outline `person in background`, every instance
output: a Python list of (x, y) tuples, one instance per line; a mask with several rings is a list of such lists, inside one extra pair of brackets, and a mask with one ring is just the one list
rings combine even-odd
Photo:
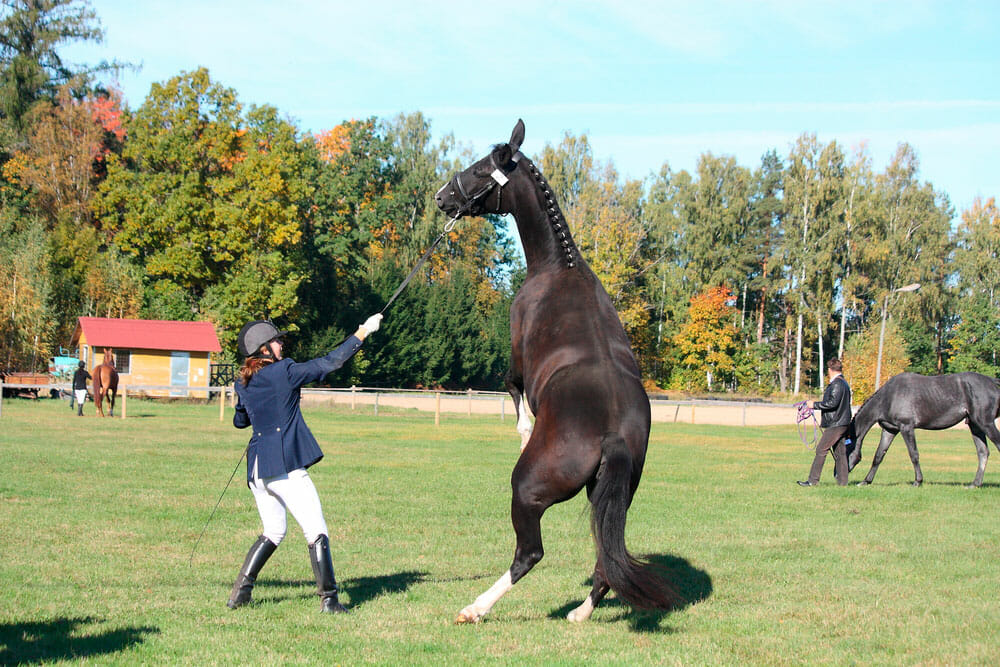
[[(91, 378), (90, 373), (86, 370), (84, 361), (80, 361), (77, 369), (74, 374), (72, 384), (73, 397), (78, 407), (77, 416), (83, 416), (82, 408), (87, 396), (87, 383)], [(72, 401), (70, 405), (72, 407)]]
[(848, 465), (845, 438), (848, 433), (852, 417), (851, 406), (851, 389), (842, 374), (842, 362), (835, 357), (827, 361), (828, 385), (820, 402), (813, 402), (812, 409), (821, 411), (820, 427), (824, 429), (823, 434), (815, 450), (815, 455), (807, 481), (797, 481), (800, 486), (814, 486), (818, 484), (827, 453), (833, 450), (835, 478), (839, 486), (845, 486), (848, 482)]
[(247, 451), (247, 479), (263, 525), (262, 532), (250, 549), (233, 586), (227, 606), (232, 610), (250, 603), (253, 586), (260, 571), (285, 536), (288, 510), (302, 529), (308, 544), (310, 560), (321, 600), (321, 612), (342, 613), (347, 611), (340, 602), (331, 557), (328, 532), (319, 497), (307, 469), (322, 458), (323, 454), (300, 412), (300, 389), (305, 384), (318, 381), (347, 362), (361, 347), (366, 337), (379, 329), (382, 314), (367, 319), (354, 334), (327, 355), (301, 363), (282, 357), (284, 331), (279, 331), (270, 320), (258, 320), (247, 323), (240, 332), (238, 340), (239, 353), (245, 358), (235, 385), (238, 401), (233, 422), (237, 428), (253, 428)]

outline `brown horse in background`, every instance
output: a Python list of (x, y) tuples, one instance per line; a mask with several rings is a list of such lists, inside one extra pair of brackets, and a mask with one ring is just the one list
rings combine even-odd
[(94, 367), (92, 374), (93, 384), (93, 395), (99, 417), (104, 416), (103, 405), (104, 397), (108, 396), (109, 406), (109, 416), (114, 417), (114, 408), (119, 379), (118, 373), (114, 366), (113, 352), (111, 348), (105, 348), (102, 363)]

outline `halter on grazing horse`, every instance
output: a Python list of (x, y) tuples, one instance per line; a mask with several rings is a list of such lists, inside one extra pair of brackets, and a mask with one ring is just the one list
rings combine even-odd
[(1000, 381), (977, 373), (967, 372), (938, 376), (924, 376), (913, 373), (905, 373), (894, 376), (864, 403), (854, 417), (851, 426), (856, 435), (856, 448), (849, 459), (849, 469), (853, 469), (860, 460), (862, 440), (876, 422), (882, 427), (882, 434), (871, 468), (861, 485), (870, 485), (894, 437), (901, 432), (915, 471), (914, 486), (921, 486), (923, 479), (914, 433), (914, 429), (942, 430), (966, 420), (972, 434), (978, 457), (978, 468), (970, 488), (981, 486), (989, 453), (987, 436), (1000, 451), (1000, 432), (994, 422), (1000, 414)]
[[(592, 506), (592, 530), (598, 550), (592, 589), (587, 599), (567, 616), (572, 621), (585, 621), (610, 588), (636, 609), (668, 609), (680, 601), (669, 585), (645, 563), (637, 560), (625, 549), (625, 518), (642, 473), (650, 425), (650, 404), (640, 380), (639, 369), (615, 309), (601, 283), (580, 256), (551, 191), (538, 169), (518, 151), (524, 137), (524, 124), (519, 120), (508, 143), (496, 146), (489, 155), (453, 177), (435, 196), (438, 206), (448, 215), (510, 214), (515, 218), (526, 257), (527, 276), (511, 307), (512, 353), (507, 385), (518, 413), (518, 429), (522, 436), (522, 453), (512, 473), (512, 522), (517, 537), (512, 567), (488, 590), (460, 612), (456, 622), (479, 622), (500, 598), (543, 557), (540, 517), (550, 505), (573, 498), (585, 486)], [(533, 430), (524, 405), (528, 403), (536, 419)]]
[(104, 417), (103, 405), (104, 397), (108, 396), (109, 406), (109, 416), (114, 417), (114, 408), (119, 379), (114, 363), (112, 348), (105, 348), (102, 364), (94, 367), (92, 375), (93, 381), (93, 394), (98, 415)]

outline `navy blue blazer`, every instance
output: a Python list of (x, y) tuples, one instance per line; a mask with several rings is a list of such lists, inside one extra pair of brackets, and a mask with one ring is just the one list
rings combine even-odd
[(265, 478), (278, 476), (299, 468), (307, 468), (320, 460), (323, 455), (315, 438), (304, 421), (300, 409), (300, 390), (303, 385), (320, 380), (333, 371), (338, 369), (360, 349), (363, 342), (353, 335), (326, 356), (301, 363), (286, 358), (261, 368), (245, 386), (238, 378), (234, 386), (238, 397), (233, 423), (236, 428), (254, 428), (247, 450), (247, 478), (249, 482), (256, 463), (258, 477)]

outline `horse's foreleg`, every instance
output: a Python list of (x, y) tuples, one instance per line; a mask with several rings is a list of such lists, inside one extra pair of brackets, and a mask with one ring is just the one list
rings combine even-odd
[(513, 400), (517, 417), (517, 429), (521, 436), (521, 445), (520, 450), (523, 451), (527, 445), (531, 435), (533, 427), (529, 414), (526, 397), (523, 391), (523, 381), (514, 377), (512, 372), (507, 374), (505, 385)]
[(545, 507), (523, 501), (515, 485), (514, 496), (512, 502), (512, 520), (517, 538), (517, 542), (513, 562), (510, 568), (497, 582), (481, 595), (471, 604), (462, 609), (455, 620), (456, 624), (480, 622), (489, 612), (498, 600), (512, 588), (514, 584), (528, 572), (543, 556), (540, 519)]
[(872, 465), (868, 473), (863, 481), (859, 483), (859, 486), (867, 485), (871, 484), (873, 480), (878, 468), (882, 461), (890, 445), (896, 434), (887, 430), (883, 430), (881, 436), (880, 442), (874, 456)]
[(591, 591), (582, 604), (573, 610), (567, 615), (567, 619), (572, 622), (580, 622), (587, 621), (591, 616), (595, 608), (609, 591), (610, 587), (599, 567), (595, 566), (593, 577), (593, 586)]
[(901, 433), (908, 450), (909, 455), (914, 468), (914, 472), (915, 476), (913, 486), (921, 486), (923, 481), (923, 477), (919, 462), (919, 455), (916, 444), (914, 432), (912, 428), (903, 428)]

